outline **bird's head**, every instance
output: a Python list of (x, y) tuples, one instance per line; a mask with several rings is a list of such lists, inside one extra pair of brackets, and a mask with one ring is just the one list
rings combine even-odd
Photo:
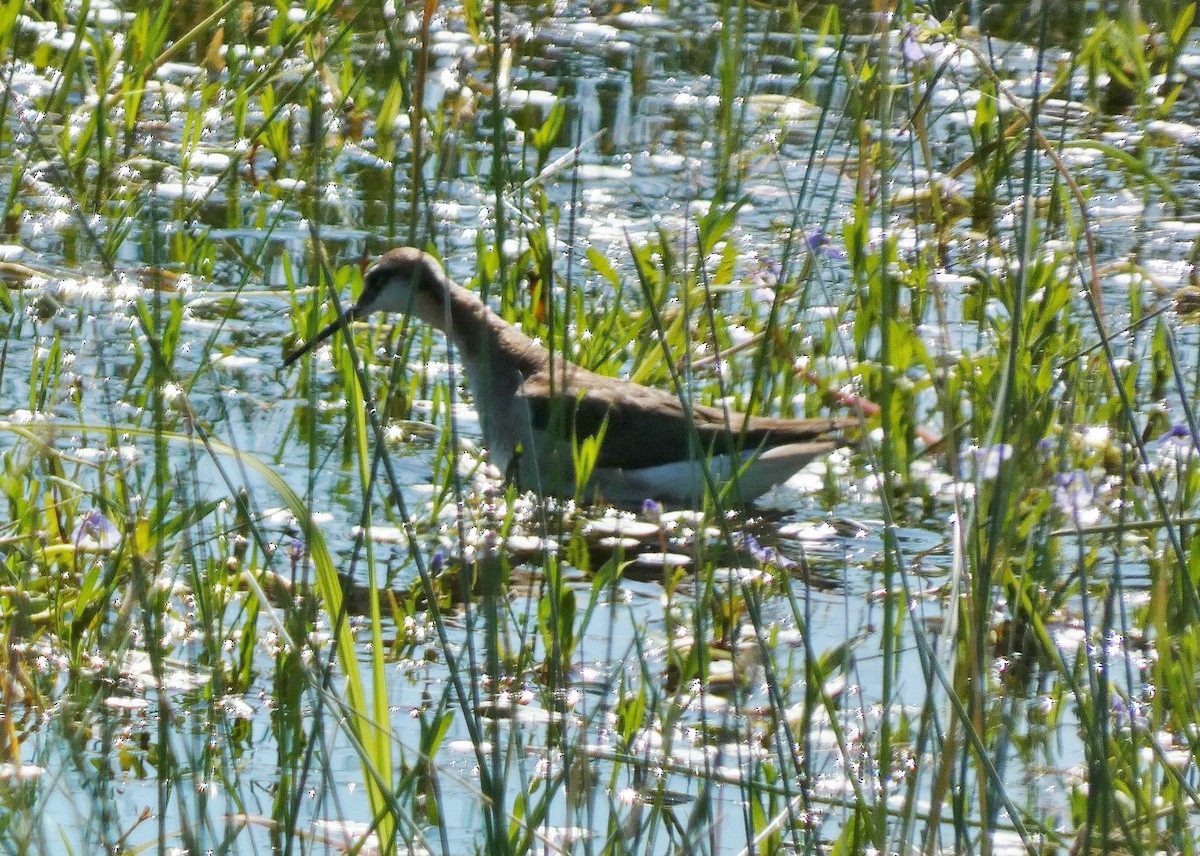
[(288, 366), (354, 320), (363, 318), (375, 312), (404, 313), (443, 329), (445, 323), (445, 307), (450, 284), (439, 262), (427, 253), (412, 247), (404, 247), (391, 250), (382, 256), (368, 269), (363, 278), (363, 289), (358, 300), (337, 319), (325, 327), (314, 337), (285, 358), (283, 365)]
[(403, 247), (386, 252), (364, 275), (362, 293), (352, 310), (355, 318), (362, 318), (374, 312), (401, 313), (414, 316), (439, 328), (444, 325), (445, 302), (448, 289), (448, 280), (440, 263), (429, 254), (412, 247)]

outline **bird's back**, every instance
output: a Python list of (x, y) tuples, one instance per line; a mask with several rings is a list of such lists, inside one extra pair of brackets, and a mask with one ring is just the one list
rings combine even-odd
[(527, 403), (532, 427), (539, 432), (577, 442), (604, 432), (597, 467), (637, 469), (679, 461), (759, 450), (793, 443), (827, 442), (829, 451), (841, 443), (830, 436), (855, 424), (851, 419), (790, 419), (747, 415), (704, 405), (684, 405), (678, 396), (658, 389), (603, 377), (569, 364), (564, 373), (555, 372), (557, 382), (552, 384), (550, 372), (538, 372), (525, 380), (520, 394)]

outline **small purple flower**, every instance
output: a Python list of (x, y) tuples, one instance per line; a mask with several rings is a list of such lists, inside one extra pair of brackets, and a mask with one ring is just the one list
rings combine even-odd
[(905, 26), (901, 42), (901, 52), (906, 62), (914, 64), (925, 60), (936, 52), (920, 39), (921, 31), (916, 26)]
[(905, 62), (912, 64), (920, 63), (936, 57), (947, 47), (945, 37), (937, 21), (927, 16), (919, 16), (903, 27), (901, 31), (900, 49)]
[(751, 272), (750, 279), (753, 284), (757, 287), (763, 287), (770, 288), (778, 284), (780, 274), (778, 263), (772, 258), (760, 258), (759, 268)]
[(111, 550), (118, 544), (121, 538), (120, 532), (117, 528), (103, 513), (96, 509), (91, 509), (83, 517), (77, 526), (72, 537), (74, 543), (77, 549), (82, 546), (102, 550)]
[(641, 509), (642, 516), (647, 520), (651, 522), (658, 523), (661, 519), (663, 511), (663, 504), (653, 499), (648, 498), (643, 501)]
[(285, 550), (290, 562), (293, 574), (295, 574), (307, 556), (307, 547), (304, 541), (293, 536), (287, 536), (284, 540), (284, 544)]
[(434, 578), (441, 573), (445, 563), (445, 553), (440, 549), (436, 550), (431, 558), (429, 566), (429, 575)]
[(1054, 501), (1063, 512), (1072, 516), (1078, 516), (1080, 512), (1091, 507), (1094, 499), (1094, 488), (1086, 473), (1080, 469), (1067, 473), (1057, 473), (1052, 478)]
[(1146, 714), (1146, 705), (1133, 699), (1124, 699), (1114, 691), (1112, 700), (1111, 713), (1113, 721), (1120, 727), (1138, 730), (1146, 730), (1151, 722)]
[(753, 535), (743, 531), (740, 535), (740, 542), (750, 555), (753, 560), (762, 567), (773, 566), (782, 570), (790, 569), (796, 565), (794, 561), (780, 554), (774, 548), (762, 546)]
[(1180, 423), (1174, 425), (1165, 433), (1158, 438), (1159, 443), (1169, 447), (1173, 446), (1179, 451), (1189, 451), (1195, 448), (1196, 444), (1187, 424)]
[(767, 548), (763, 547), (754, 536), (746, 532), (740, 533), (740, 543), (755, 560), (761, 562), (768, 556)]
[(829, 258), (844, 258), (846, 253), (834, 245), (831, 237), (819, 227), (811, 229), (806, 236), (806, 244), (811, 253), (818, 253)]
[(967, 451), (967, 455), (976, 464), (978, 476), (986, 481), (997, 477), (1002, 463), (1012, 457), (1013, 447), (1009, 444), (998, 444), (990, 447), (973, 447)]

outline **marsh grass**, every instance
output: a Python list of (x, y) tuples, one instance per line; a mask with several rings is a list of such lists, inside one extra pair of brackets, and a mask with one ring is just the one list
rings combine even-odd
[[(0, 838), (8, 852), (186, 850), (525, 852), (993, 852), (1015, 839), (1025, 850), (1194, 851), (1197, 634), (1195, 338), (1160, 301), (1145, 246), (1113, 230), (1101, 200), (1116, 187), (1140, 202), (1133, 229), (1167, 242), (1155, 218), (1186, 199), (1172, 180), (1193, 168), (1188, 153), (1131, 132), (1186, 115), (1174, 74), (1189, 43), (1194, 5), (1093, 20), (1077, 34), (1032, 30), (1035, 65), (923, 16), (898, 29), (857, 30), (832, 7), (806, 31), (797, 18), (722, 3), (720, 36), (681, 12), (676, 23), (713, 54), (712, 101), (675, 116), (656, 142), (691, 159), (665, 211), (636, 185), (623, 203), (640, 211), (605, 240), (588, 209), (607, 189), (587, 177), (618, 138), (586, 138), (577, 86), (587, 66), (566, 64), (556, 106), (511, 125), (506, 97), (539, 44), (512, 44), (493, 22), (524, 7), (444, 10), (476, 47), (455, 91), (439, 75), (436, 3), (416, 12), (415, 30), (361, 8), (315, 4), (290, 14), (228, 2), (197, 23), (162, 5), (103, 21), (104, 9), (1, 5), (5, 234), (28, 253), (2, 265), (10, 317), (0, 358), (0, 562), (6, 667), (0, 675)], [(815, 415), (849, 407), (863, 414), (862, 440), (829, 466), (822, 492), (766, 522), (713, 496), (698, 515), (647, 514), (647, 536), (601, 545), (598, 533), (636, 528), (628, 517), (518, 496), (459, 453), (472, 432), (452, 356), (430, 331), (372, 323), (283, 375), (269, 376), (284, 338), (305, 339), (340, 312), (384, 241), (427, 244), (508, 318), (579, 364), (741, 410)], [(443, 212), (461, 198), (488, 211), (469, 237), (454, 235)], [(848, 535), (803, 541), (780, 532), (823, 522)], [(1129, 123), (1131, 147), (1100, 139), (1102, 119)], [(964, 125), (943, 90), (980, 96)], [(787, 92), (761, 97), (777, 66), (790, 69)]]

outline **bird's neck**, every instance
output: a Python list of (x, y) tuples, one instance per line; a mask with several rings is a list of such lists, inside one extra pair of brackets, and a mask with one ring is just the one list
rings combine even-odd
[(473, 396), (479, 403), (492, 398), (505, 398), (513, 394), (525, 378), (544, 369), (550, 359), (547, 350), (494, 313), (475, 293), (451, 283), (447, 291), (449, 307), (437, 307), (442, 317), (425, 319), (443, 329), (463, 364)]
[(525, 379), (543, 370), (549, 362), (549, 354), (543, 347), (497, 315), (474, 293), (450, 283), (446, 292), (448, 300), (424, 319), (442, 330), (450, 342), (462, 366), (480, 422), (484, 441), (495, 464), (505, 470), (522, 436), (520, 430), (527, 419), (517, 410), (523, 403), (518, 394)]
[(548, 360), (548, 355), (544, 348), (493, 312), (476, 294), (452, 283), (449, 292), (449, 318), (428, 319), (443, 329), (464, 361), (479, 362), (494, 358), (510, 365), (524, 376), (540, 370)]

